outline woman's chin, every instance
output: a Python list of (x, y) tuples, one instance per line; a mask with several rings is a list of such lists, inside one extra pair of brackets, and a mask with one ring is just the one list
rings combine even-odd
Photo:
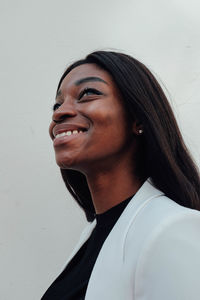
[(56, 162), (59, 167), (63, 169), (74, 169), (75, 165), (76, 165), (75, 160), (73, 157), (64, 157), (56, 156)]

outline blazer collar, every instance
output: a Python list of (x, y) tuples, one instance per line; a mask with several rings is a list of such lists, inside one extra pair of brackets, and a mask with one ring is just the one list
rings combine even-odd
[[(126, 237), (132, 223), (134, 223), (137, 217), (143, 208), (148, 203), (154, 198), (159, 197), (165, 194), (153, 186), (152, 181), (148, 178), (133, 197), (125, 208), (109, 234), (104, 242), (97, 258), (90, 277), (88, 285), (85, 299), (89, 300), (96, 299), (100, 299), (100, 294), (102, 299), (123, 299), (123, 290), (121, 295), (120, 290), (116, 288), (121, 280), (121, 271), (124, 259), (124, 248)], [(96, 223), (94, 220), (88, 229), (85, 233), (83, 240), (87, 240), (89, 237)], [(112, 281), (109, 280), (108, 274), (112, 274)], [(104, 291), (102, 291), (102, 286), (104, 287)]]
[[(154, 186), (151, 178), (149, 176), (147, 179), (138, 190), (128, 204), (122, 213), (119, 219), (126, 215), (128, 211), (131, 211), (131, 213), (136, 212), (138, 208), (141, 208), (146, 202), (146, 200), (148, 200), (164, 194), (163, 192), (158, 189)], [(96, 219), (95, 219), (90, 223), (87, 225), (83, 233), (83, 238), (86, 239), (88, 238), (96, 224)]]
[[(122, 226), (122, 227), (127, 225), (127, 220), (129, 220), (128, 223), (132, 221), (142, 207), (149, 201), (153, 198), (158, 197), (156, 196), (164, 195), (164, 193), (155, 187), (153, 185), (151, 178), (149, 177), (142, 185), (127, 205), (111, 231), (116, 230), (114, 229)], [(88, 223), (82, 232), (79, 240), (68, 259), (63, 268), (64, 269), (69, 262), (74, 256), (90, 236), (93, 230), (96, 225), (96, 219), (95, 219), (90, 223)]]

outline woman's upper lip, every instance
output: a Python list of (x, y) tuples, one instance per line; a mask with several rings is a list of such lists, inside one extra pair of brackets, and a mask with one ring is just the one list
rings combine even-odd
[(56, 125), (53, 128), (52, 133), (53, 131), (53, 136), (56, 137), (56, 135), (66, 131), (81, 130), (85, 131), (88, 130), (88, 126), (80, 124), (64, 123)]

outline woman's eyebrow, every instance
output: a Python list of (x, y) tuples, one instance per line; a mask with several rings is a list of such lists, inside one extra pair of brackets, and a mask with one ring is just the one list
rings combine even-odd
[(97, 81), (104, 82), (102, 83), (109, 84), (107, 82), (102, 79), (98, 77), (84, 77), (86, 78), (82, 78), (76, 81), (75, 84), (77, 86), (83, 83), (93, 81), (91, 82)]
[[(75, 85), (77, 86), (83, 83), (88, 82), (93, 82), (97, 81), (102, 82), (108, 85), (108, 83), (99, 77), (84, 77), (86, 78), (82, 78), (76, 81), (75, 80)], [(58, 90), (57, 94), (56, 95), (56, 99), (62, 97), (62, 93), (61, 90)]]

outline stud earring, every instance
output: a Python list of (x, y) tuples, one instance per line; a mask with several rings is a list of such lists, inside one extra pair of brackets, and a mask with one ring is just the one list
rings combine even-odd
[(141, 128), (138, 132), (140, 133), (138, 134), (142, 134), (143, 132), (143, 130)]

